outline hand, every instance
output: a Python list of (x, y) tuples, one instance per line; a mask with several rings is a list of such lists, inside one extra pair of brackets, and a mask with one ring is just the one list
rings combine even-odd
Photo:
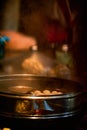
[(9, 42), (6, 43), (6, 49), (13, 50), (27, 50), (34, 45), (38, 44), (37, 43), (36, 39), (33, 37), (24, 35), (24, 34), (14, 31), (9, 31), (11, 30), (7, 31), (9, 30), (2, 30), (4, 31), (0, 31), (1, 34), (10, 38)]

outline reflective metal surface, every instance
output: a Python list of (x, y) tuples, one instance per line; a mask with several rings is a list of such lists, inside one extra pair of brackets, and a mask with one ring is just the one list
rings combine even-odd
[[(0, 115), (8, 117), (20, 118), (37, 119), (49, 119), (56, 118), (67, 117), (71, 116), (76, 115), (81, 111), (82, 107), (82, 86), (80, 86), (80, 84), (74, 81), (63, 79), (58, 78), (54, 77), (44, 77), (26, 74), (15, 74), (13, 75), (4, 75), (0, 76)], [(41, 94), (35, 95), (34, 91), (38, 91), (42, 92), (45, 90), (51, 92), (55, 90), (58, 91), (62, 92), (58, 94), (47, 93), (40, 95)], [(10, 105), (10, 109), (9, 107)]]

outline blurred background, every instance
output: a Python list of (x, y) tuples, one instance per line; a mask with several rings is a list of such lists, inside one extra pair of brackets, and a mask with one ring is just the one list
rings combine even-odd
[[(61, 62), (61, 57), (58, 52), (59, 51), (61, 50), (62, 45), (67, 44), (69, 53), (72, 54), (72, 55), (78, 76), (81, 75), (86, 75), (87, 71), (87, 54), (86, 33), (86, 7), (85, 0), (58, 0), (9, 0), (0, 0), (0, 28), (1, 32), (7, 32), (11, 31), (11, 36), (13, 32), (20, 33), (26, 36), (35, 38), (37, 44), (39, 49), (42, 50), (53, 50), (53, 54), (56, 49), (56, 53), (57, 59), (58, 57)], [(63, 55), (62, 57), (64, 58), (62, 63), (67, 64), (65, 63), (67, 60), (67, 56)], [(21, 46), (22, 38), (21, 36), (18, 41), (21, 44), (18, 46)], [(13, 35), (13, 40), (16, 37), (17, 40), (17, 36), (14, 36)], [(67, 50), (64, 50), (64, 54), (65, 52)], [(7, 33), (2, 33), (5, 34), (9, 34)], [(16, 46), (16, 41), (15, 44)]]
[[(68, 32), (71, 36), (72, 35), (71, 28), (73, 29), (72, 26), (75, 27), (76, 27), (77, 22), (79, 21), (79, 24), (82, 24), (82, 18), (86, 17), (85, 16), (85, 11), (83, 14), (84, 4), (84, 0), (83, 1), (83, 2), (80, 0), (62, 0), (62, 3), (61, 0), (36, 0), (38, 1), (32, 0), (1, 0), (0, 3), (0, 29), (3, 30), (9, 30), (18, 31), (30, 36), (34, 36), (37, 40), (39, 42), (37, 43), (43, 46), (45, 44), (46, 46), (47, 41), (51, 41), (53, 40), (57, 42), (61, 39), (58, 38), (58, 36), (54, 36), (54, 40), (51, 36), (48, 35), (53, 35), (48, 33), (50, 33), (56, 29), (56, 34), (57, 32), (58, 34), (64, 30), (65, 31), (70, 31)], [(73, 41), (74, 42), (76, 42), (76, 36), (73, 36)], [(72, 39), (70, 39), (70, 41), (68, 42), (72, 42)], [(57, 30), (57, 28), (59, 28), (59, 32)], [(81, 25), (78, 25), (78, 29), (79, 27)], [(70, 38), (72, 37), (72, 36), (68, 37)], [(72, 30), (74, 31), (76, 30)], [(73, 32), (75, 33), (77, 32)], [(67, 38), (66, 39), (67, 41)]]

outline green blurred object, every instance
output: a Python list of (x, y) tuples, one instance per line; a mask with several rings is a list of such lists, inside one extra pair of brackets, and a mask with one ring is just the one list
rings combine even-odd
[(56, 51), (56, 57), (59, 63), (63, 64), (69, 67), (72, 67), (73, 63), (73, 59), (71, 55), (69, 55), (71, 54), (66, 52), (60, 51)]

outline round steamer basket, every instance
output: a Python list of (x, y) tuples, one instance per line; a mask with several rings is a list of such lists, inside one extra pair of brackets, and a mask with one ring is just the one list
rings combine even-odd
[(55, 121), (67, 120), (72, 118), (76, 119), (76, 117), (80, 116), (82, 112), (83, 106), (83, 98), (82, 86), (78, 83), (74, 81), (63, 79), (58, 78), (54, 77), (46, 77), (36, 76), (28, 74), (15, 74), (11, 75), (4, 75), (0, 76), (0, 122), (2, 125), (3, 127), (3, 123), (6, 126), (13, 124), (18, 124), (19, 127), (19, 122), (21, 122), (20, 126), (22, 125), (22, 121), (24, 125), (27, 123), (27, 125), (35, 127), (34, 123), (40, 125), (44, 124), (45, 127), (46, 122), (47, 123), (50, 124), (54, 124), (57, 122)]

